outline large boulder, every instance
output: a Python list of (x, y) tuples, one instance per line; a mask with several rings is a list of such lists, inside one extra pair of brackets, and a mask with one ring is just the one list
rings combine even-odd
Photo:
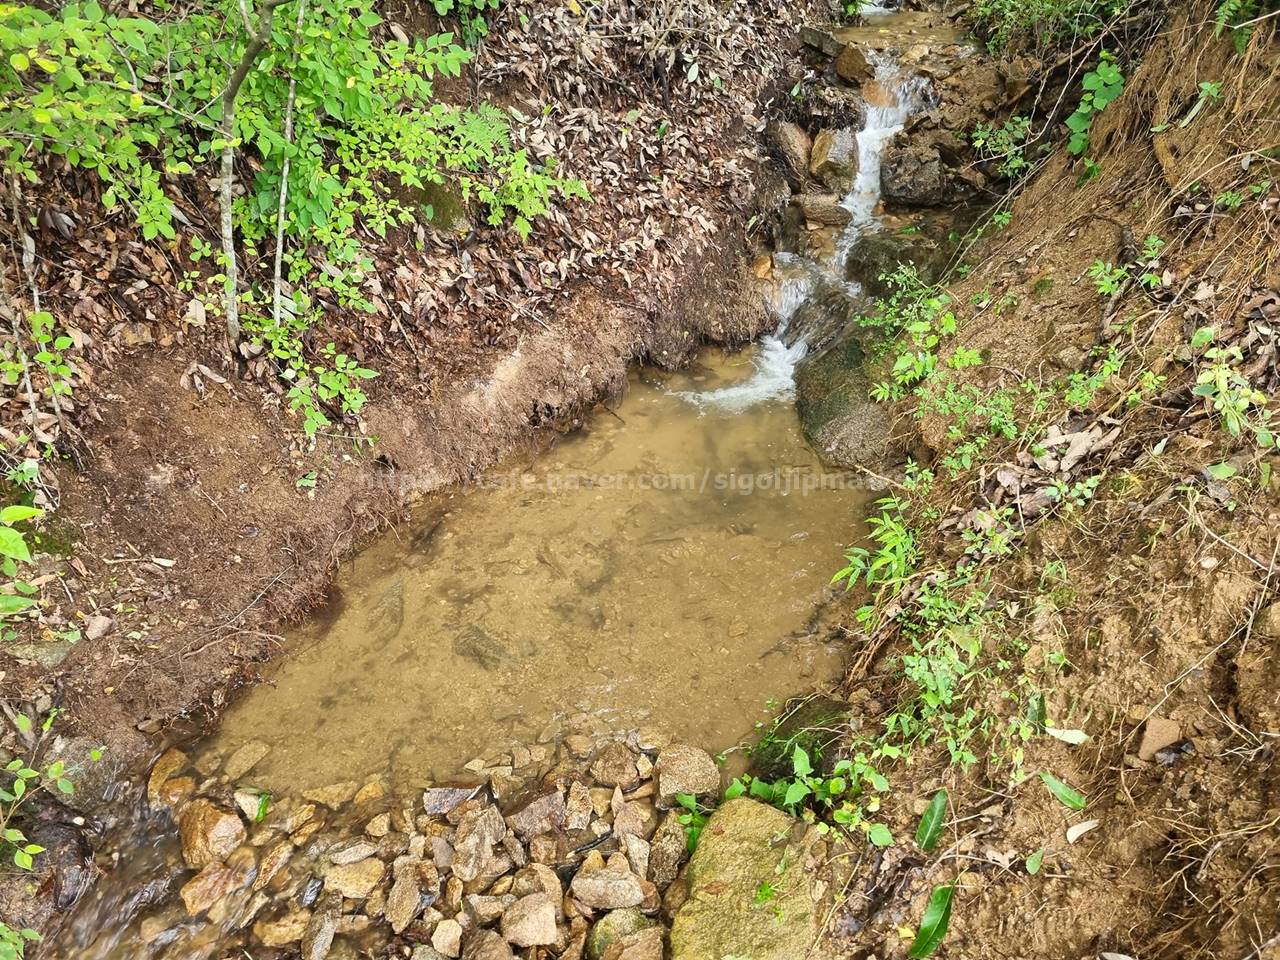
[(852, 213), (840, 204), (840, 197), (834, 194), (801, 194), (792, 198), (792, 205), (798, 209), (805, 220), (816, 224), (839, 227), (846, 226), (852, 219)]
[(862, 342), (866, 332), (855, 327), (842, 333), (825, 349), (806, 358), (796, 373), (796, 404), (805, 436), (826, 463), (849, 468), (858, 465), (873, 466), (895, 453), (891, 443), (892, 423), (888, 410), (870, 399), (871, 381), (864, 369), (865, 357)]
[(841, 195), (847, 194), (852, 187), (858, 171), (859, 153), (856, 131), (848, 127), (836, 129), (824, 129), (814, 138), (809, 164), (809, 172), (829, 189)]
[(805, 182), (808, 173), (812, 144), (809, 136), (798, 124), (783, 121), (771, 124), (768, 132), (770, 144), (782, 160), (789, 179), (797, 188)]
[[(817, 948), (825, 912), (824, 894), (829, 886), (815, 869), (821, 858), (813, 846), (819, 843), (810, 830), (797, 842), (792, 833), (798, 822), (781, 811), (744, 797), (727, 801), (709, 818), (688, 868), (689, 896), (676, 915), (670, 937), (672, 960), (722, 960), (727, 956), (789, 960), (809, 960), (827, 955)], [(765, 904), (759, 900), (763, 883), (774, 891)]]

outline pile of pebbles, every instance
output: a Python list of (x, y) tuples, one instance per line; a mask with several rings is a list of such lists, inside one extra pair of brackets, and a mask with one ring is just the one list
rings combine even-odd
[(668, 925), (688, 893), (681, 874), (689, 850), (676, 796), (718, 797), (721, 771), (705, 750), (635, 734), (602, 743), (571, 735), (555, 746), (516, 747), (509, 753), (468, 764), (470, 779), (429, 786), (409, 802), (391, 795), (380, 781), (337, 783), (293, 797), (267, 798), (252, 785), (252, 771), (270, 751), (265, 743), (247, 743), (213, 770), (172, 749), (158, 760), (148, 782), (148, 802), (171, 811), (179, 829), (181, 868), (172, 893), (137, 919), (137, 939), (149, 956), (231, 957), (246, 949), (257, 959), (303, 956), (306, 960), (343, 960), (366, 955), (475, 960), (541, 960), (662, 960)]

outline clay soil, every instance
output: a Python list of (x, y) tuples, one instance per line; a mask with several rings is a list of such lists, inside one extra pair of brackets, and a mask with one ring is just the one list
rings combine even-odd
[[(1022, 663), (1032, 673), (1047, 670), (1046, 714), (1057, 726), (1086, 731), (1089, 741), (1077, 747), (1043, 735), (1027, 745), (1025, 782), (1010, 784), (1009, 769), (984, 759), (971, 771), (926, 763), (895, 776), (894, 834), (911, 836), (926, 802), (943, 785), (951, 791), (953, 821), (937, 858), (900, 848), (861, 863), (835, 930), (853, 956), (903, 956), (910, 941), (898, 928), (918, 924), (934, 884), (958, 885), (944, 956), (1077, 958), (1089, 956), (1255, 958), (1280, 956), (1280, 605), (1280, 500), (1274, 451), (1231, 438), (1196, 395), (1185, 346), (1197, 328), (1215, 326), (1220, 342), (1240, 345), (1246, 369), (1271, 399), (1277, 388), (1276, 320), (1280, 320), (1280, 212), (1274, 191), (1229, 212), (1215, 198), (1277, 177), (1272, 120), (1280, 95), (1275, 28), (1257, 31), (1242, 55), (1213, 34), (1210, 7), (1190, 4), (1164, 22), (1128, 79), (1125, 97), (1094, 124), (1091, 137), (1100, 175), (1080, 184), (1078, 165), (1057, 154), (1016, 194), (1011, 223), (965, 254), (973, 272), (950, 286), (964, 345), (982, 351), (984, 363), (968, 381), (986, 390), (1095, 372), (1111, 345), (1131, 359), (1090, 406), (1060, 411), (1059, 427), (1112, 436), (1082, 460), (1071, 480), (1101, 474), (1095, 497), (1070, 510), (1034, 510), (1047, 476), (1027, 451), (988, 449), (983, 466), (938, 484), (929, 500), (940, 518), (926, 540), (923, 569), (948, 569), (962, 556), (978, 511), (1011, 506), (1012, 556), (987, 562), (994, 604), (1007, 605)], [(875, 717), (894, 702), (893, 657), (908, 648), (892, 627), (870, 638), (850, 622), (856, 658), (848, 689), (854, 703)], [(1087, 272), (1093, 262), (1126, 263), (1153, 233), (1165, 241), (1159, 287), (1149, 295), (1131, 282), (1113, 299), (1101, 297)], [(953, 448), (941, 417), (904, 411), (897, 424), (905, 444), (936, 460)], [(1070, 811), (1044, 788), (1038, 772), (1050, 771), (1087, 795), (1085, 811)], [(1202, 122), (1182, 124), (1203, 81), (1220, 83), (1225, 96)], [(1138, 404), (1125, 402), (1145, 367), (1164, 379)], [(1034, 876), (1026, 863), (1038, 849), (1044, 858)]]

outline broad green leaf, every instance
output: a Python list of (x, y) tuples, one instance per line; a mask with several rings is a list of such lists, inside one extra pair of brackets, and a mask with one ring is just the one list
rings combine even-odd
[(1038, 774), (1050, 792), (1062, 803), (1070, 809), (1078, 811), (1085, 809), (1087, 801), (1084, 795), (1053, 775), (1043, 771)]
[(947, 791), (944, 787), (934, 795), (924, 813), (919, 824), (916, 835), (916, 842), (921, 849), (927, 852), (934, 849), (942, 832), (946, 816), (948, 797)]
[(871, 825), (867, 833), (868, 839), (872, 844), (878, 847), (886, 847), (892, 845), (894, 841), (892, 834), (888, 827), (881, 823), (876, 823)]
[(1201, 327), (1195, 331), (1189, 344), (1193, 350), (1199, 350), (1211, 343), (1215, 337), (1216, 333), (1216, 329), (1212, 327)]
[(1042, 847), (1025, 860), (1025, 868), (1028, 874), (1034, 876), (1038, 873), (1041, 868), (1045, 853), (1045, 849)]
[(36, 604), (36, 600), (29, 597), (23, 597), (10, 594), (0, 594), (0, 616), (3, 616), (20, 612)]
[(730, 800), (742, 796), (746, 791), (746, 786), (740, 778), (735, 778), (724, 792), (724, 800)]
[(1224, 462), (1212, 465), (1206, 468), (1206, 473), (1213, 479), (1221, 481), (1229, 479), (1237, 474), (1237, 468), (1229, 463)]
[(811, 791), (809, 786), (800, 780), (792, 783), (787, 788), (784, 799), (785, 806), (794, 806), (803, 800)]
[(813, 772), (809, 756), (805, 750), (800, 746), (796, 746), (793, 753), (793, 767), (794, 773), (798, 776), (808, 776)]
[(915, 960), (930, 956), (941, 943), (948, 929), (955, 886), (946, 885), (933, 888), (918, 931), (909, 951), (909, 956)]
[(6, 526), (0, 526), (0, 555), (24, 562), (30, 562), (31, 556), (22, 534), (18, 531)]
[(43, 516), (44, 511), (38, 508), (22, 505), (9, 505), (0, 510), (0, 523), (9, 525)]

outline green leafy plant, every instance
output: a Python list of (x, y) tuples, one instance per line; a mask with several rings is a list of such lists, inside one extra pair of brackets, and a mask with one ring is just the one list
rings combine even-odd
[(1095, 283), (1100, 296), (1113, 296), (1120, 291), (1122, 283), (1127, 276), (1125, 269), (1098, 259), (1088, 269), (1087, 274)]
[(989, 164), (1004, 177), (1015, 179), (1030, 169), (1031, 163), (1025, 155), (1032, 124), (1031, 116), (1014, 116), (998, 126), (977, 125), (970, 138), (971, 142), (978, 154), (979, 160)]
[(1241, 55), (1244, 51), (1253, 33), (1254, 22), (1268, 10), (1276, 9), (1276, 0), (1222, 0), (1215, 13), (1215, 37), (1228, 33), (1236, 50)]
[(878, 501), (881, 515), (868, 518), (872, 541), (877, 545), (874, 551), (861, 547), (852, 547), (846, 553), (846, 566), (837, 571), (831, 581), (834, 585), (844, 580), (846, 590), (861, 582), (869, 587), (887, 584), (896, 592), (915, 569), (919, 552), (914, 535), (905, 520), (903, 501), (895, 497), (888, 497)]
[(708, 811), (699, 804), (696, 796), (689, 794), (677, 794), (676, 801), (682, 812), (677, 815), (677, 821), (683, 826), (688, 850), (691, 854), (696, 850), (699, 838), (708, 818)]
[[(44, 764), (37, 759), (42, 746), (59, 713), (56, 709), (49, 712), (39, 726), (38, 733), (30, 716), (19, 711), (13, 720), (19, 733), (34, 744), (28, 757), (17, 756), (8, 763), (0, 774), (0, 857), (10, 861), (20, 870), (29, 871), (34, 868), (35, 858), (45, 851), (43, 847), (30, 841), (23, 829), (24, 807), (42, 793), (65, 796), (73, 794), (75, 789), (72, 779), (75, 773), (60, 760)], [(23, 957), (26, 944), (40, 940), (40, 935), (32, 929), (16, 930), (0, 922), (0, 960), (16, 960)], [(90, 760), (97, 762), (103, 753), (96, 749), (90, 752)]]
[[(1247, 377), (1237, 366), (1243, 362), (1243, 354), (1237, 346), (1213, 347), (1204, 350), (1203, 358), (1206, 362), (1198, 373), (1193, 395), (1202, 398), (1227, 432), (1234, 437), (1250, 434), (1258, 446), (1267, 449), (1276, 445), (1269, 399), (1266, 393), (1255, 388)], [(1191, 346), (1193, 350), (1204, 348), (1215, 336), (1214, 328), (1201, 328), (1193, 335)]]
[(6, 579), (0, 586), (0, 624), (31, 609), (37, 604), (38, 589), (18, 577), (19, 564), (29, 564), (32, 559), (29, 546), (19, 525), (43, 517), (43, 511), (37, 508), (20, 505), (9, 505), (0, 510), (0, 571)]
[(437, 14), (441, 16), (456, 15), (461, 26), (462, 35), (468, 46), (475, 46), (478, 41), (489, 34), (486, 19), (487, 11), (498, 9), (501, 0), (432, 0), (432, 4)]
[(1089, 131), (1095, 116), (1123, 93), (1125, 78), (1117, 66), (1114, 57), (1106, 51), (1102, 51), (1098, 64), (1094, 69), (1085, 74), (1082, 83), (1085, 91), (1076, 110), (1065, 120), (1071, 134), (1068, 144), (1068, 151), (1075, 156), (1083, 156), (1089, 148)]
[(1202, 81), (1199, 85), (1199, 95), (1196, 102), (1188, 113), (1178, 124), (1179, 128), (1184, 128), (1190, 125), (1202, 111), (1207, 104), (1219, 102), (1222, 97), (1221, 82)]
[(874, 758), (861, 753), (836, 761), (829, 776), (822, 775), (815, 768), (808, 752), (798, 745), (793, 751), (791, 775), (772, 781), (746, 775), (734, 780), (725, 792), (725, 800), (747, 795), (756, 798), (816, 825), (821, 832), (830, 829), (823, 818), (829, 816), (836, 825), (848, 831), (860, 830), (872, 845), (884, 847), (895, 842), (886, 825), (866, 820), (864, 811), (878, 809), (878, 797), (863, 806), (862, 797), (867, 788), (883, 793), (889, 789), (889, 783), (874, 767)]
[[(68, 770), (63, 760), (53, 761), (42, 768), (36, 757), (44, 734), (48, 734), (59, 712), (55, 709), (47, 715), (40, 726), (40, 737), (33, 737), (34, 724), (30, 717), (23, 713), (18, 713), (14, 721), (19, 733), (35, 740), (36, 749), (30, 760), (18, 755), (5, 766), (0, 789), (0, 856), (11, 859), (14, 865), (23, 870), (32, 870), (35, 856), (44, 852), (44, 848), (30, 842), (20, 827), (21, 814), (24, 806), (41, 793), (72, 795), (75, 789), (71, 777), (73, 772)], [(101, 751), (95, 750), (89, 756), (96, 762), (101, 756)]]
[(901, 399), (913, 388), (930, 377), (939, 363), (938, 350), (944, 339), (956, 333), (956, 317), (949, 308), (950, 298), (936, 286), (924, 282), (913, 265), (901, 264), (894, 272), (880, 276), (890, 285), (891, 294), (881, 302), (877, 313), (856, 318), (858, 325), (881, 332), (893, 350), (889, 378), (876, 384), (871, 391), (872, 398), (882, 402)]
[(1072, 45), (1077, 39), (1094, 35), (1108, 20), (1121, 15), (1133, 5), (1133, 0), (977, 0), (968, 13), (986, 39), (989, 48), (998, 54), (1014, 44), (1029, 44), (1050, 50)]
[(14, 929), (0, 921), (0, 960), (22, 960), (25, 956), (25, 948), (30, 943), (39, 942), (41, 938), (38, 932), (30, 928)]
[[(247, 264), (272, 281), (239, 291), (237, 258), (223, 227), (223, 251), (215, 258), (204, 240), (193, 240), (193, 260), (208, 259), (214, 269), (188, 271), (185, 281), (221, 286), (228, 332), (239, 339), (241, 303), (251, 316), (251, 333), (269, 348), (309, 434), (366, 402), (356, 382), (374, 374), (326, 345), (311, 359), (305, 335), (315, 317), (314, 295), (326, 292), (344, 306), (372, 310), (365, 288), (373, 266), (363, 238), (432, 221), (441, 195), (455, 208), (450, 217), (476, 210), (490, 226), (508, 225), (523, 238), (556, 198), (587, 197), (582, 182), (557, 176), (554, 160), (540, 162), (513, 146), (507, 114), (486, 104), (464, 109), (437, 100), (433, 78), (457, 76), (471, 55), (448, 34), (404, 41), (384, 34), (379, 16), (355, 0), (290, 0), (292, 16), (270, 16), (279, 4), (263, 7), (255, 27), (237, 0), (215, 0), (162, 20), (117, 16), (91, 0), (63, 5), (53, 14), (27, 5), (0, 9), (0, 158), (7, 179), (35, 182), (47, 156), (97, 176), (105, 208), (131, 212), (146, 239), (177, 237), (168, 184), (197, 174), (213, 159), (234, 172), (234, 151), (252, 152), (254, 176), (240, 197), (224, 196)], [(70, 340), (53, 334), (53, 317), (38, 312), (33, 319), (36, 358), (53, 393), (67, 394), (75, 371), (66, 358)], [(455, 15), (476, 36), (499, 0), (433, 0), (441, 14)], [(11, 383), (25, 357), (0, 357), (0, 377)], [(262, 247), (275, 247), (275, 257), (259, 257)]]

